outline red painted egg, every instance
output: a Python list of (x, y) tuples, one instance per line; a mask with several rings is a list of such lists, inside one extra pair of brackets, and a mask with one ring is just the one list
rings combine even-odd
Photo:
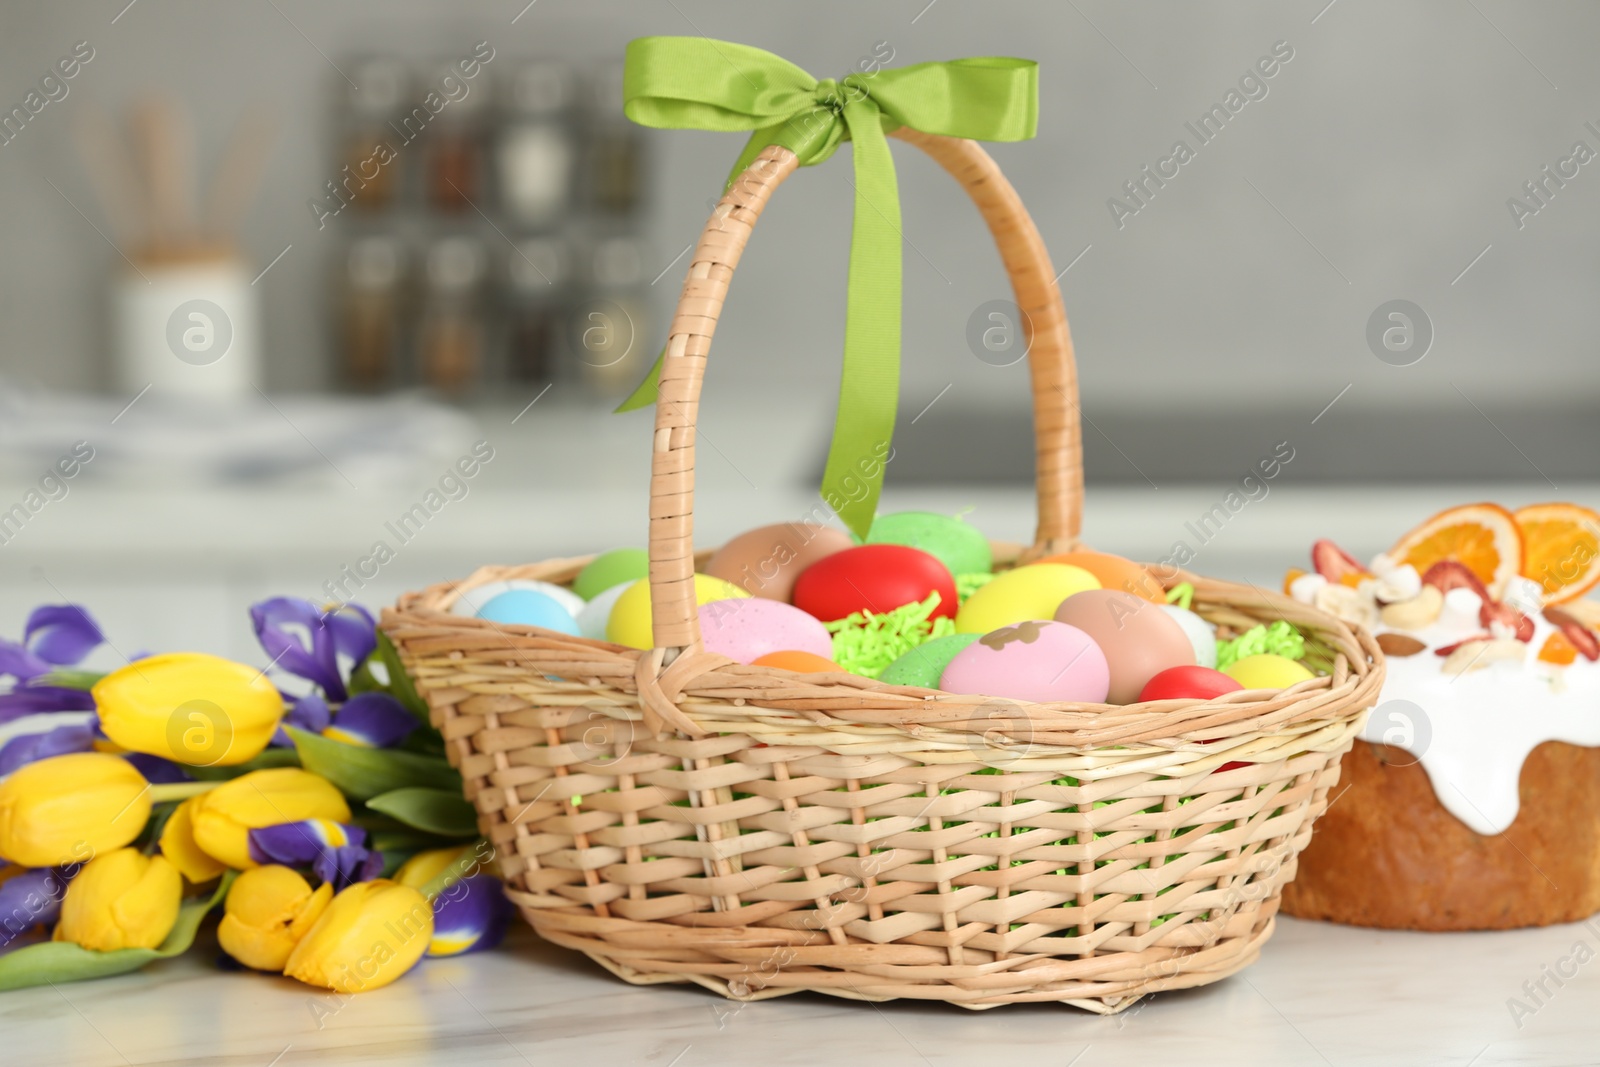
[(1243, 689), (1242, 685), (1231, 677), (1217, 670), (1197, 665), (1184, 665), (1163, 670), (1149, 679), (1137, 698), (1138, 702), (1182, 698), (1207, 699)]
[(893, 544), (868, 544), (840, 551), (818, 561), (801, 573), (794, 587), (793, 604), (827, 623), (862, 610), (881, 614), (910, 603), (922, 601), (937, 590), (941, 599), (932, 616), (954, 617), (959, 606), (954, 578), (946, 566), (936, 557), (919, 549)]

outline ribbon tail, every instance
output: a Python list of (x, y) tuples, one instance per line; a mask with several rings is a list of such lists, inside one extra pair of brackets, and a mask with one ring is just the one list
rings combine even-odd
[(662, 351), (637, 387), (614, 409), (612, 413), (622, 413), (636, 410), (653, 405), (657, 399), (659, 391), (659, 380), (666, 353), (664, 347)]
[(878, 109), (867, 101), (853, 100), (844, 107), (853, 145), (854, 201), (843, 361), (837, 416), (821, 487), (822, 499), (839, 514), (848, 529), (864, 539), (875, 516), (895, 422), (899, 383), (902, 262), (900, 209), (894, 166)]

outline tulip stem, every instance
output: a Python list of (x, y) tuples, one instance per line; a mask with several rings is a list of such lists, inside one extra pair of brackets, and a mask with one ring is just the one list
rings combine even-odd
[(160, 784), (150, 785), (150, 795), (152, 803), (159, 803), (164, 801), (183, 800), (200, 795), (224, 783), (220, 781), (197, 781)]

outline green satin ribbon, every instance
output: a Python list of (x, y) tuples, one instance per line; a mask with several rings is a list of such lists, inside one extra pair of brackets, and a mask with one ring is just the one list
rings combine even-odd
[[(649, 127), (753, 132), (727, 179), (729, 186), (767, 145), (782, 145), (795, 153), (803, 167), (828, 160), (843, 139), (854, 141), (854, 207), (840, 399), (820, 493), (852, 531), (865, 538), (875, 514), (897, 406), (901, 336), (901, 223), (896, 176), (885, 133), (902, 126), (928, 133), (991, 141), (1019, 141), (1035, 135), (1037, 115), (1037, 67), (1032, 61), (1003, 57), (934, 62), (819, 80), (778, 56), (753, 47), (706, 38), (648, 37), (629, 42), (624, 73), (624, 111), (631, 120)], [(626, 412), (655, 402), (664, 352), (639, 387), (617, 410)]]

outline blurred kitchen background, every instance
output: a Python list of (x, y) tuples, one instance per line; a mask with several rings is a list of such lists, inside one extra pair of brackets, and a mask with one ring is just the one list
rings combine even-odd
[[(14, 634), (32, 603), (73, 599), (153, 649), (188, 644), (253, 656), (243, 606), (272, 591), (317, 597), (333, 581), (371, 605), (477, 567), (644, 543), (650, 414), (608, 415), (657, 352), (691, 246), (743, 141), (739, 135), (640, 130), (620, 116), (620, 62), (627, 40), (645, 34), (708, 34), (771, 49), (819, 76), (972, 55), (1024, 55), (1041, 63), (1038, 138), (990, 148), (1026, 201), (1056, 261), (1079, 359), (1089, 488), (1084, 536), (1096, 547), (1152, 559), (1189, 540), (1198, 571), (1273, 584), (1323, 534), (1366, 557), (1438, 507), (1472, 498), (1596, 502), (1596, 280), (1600, 273), (1600, 72), (1591, 61), (1600, 8), (1573, 2), (1316, 0), (1186, 3), (924, 0), (755, 4), (716, 0), (399, 0), (59, 1), (0, 12), (0, 514), (22, 502), (27, 522), (0, 527), (0, 632)], [(851, 207), (848, 149), (784, 187), (745, 257), (720, 326), (700, 418), (699, 543), (811, 510), (837, 391)], [(884, 507), (961, 511), (993, 537), (1026, 541), (1033, 521), (1026, 368), (1018, 351), (981, 342), (1008, 294), (993, 246), (961, 191), (929, 161), (896, 144), (906, 243), (901, 419)], [(1203, 545), (1185, 527), (1285, 444), (1294, 457)], [(387, 525), (433, 490), (446, 502), (405, 541)], [(471, 477), (440, 482), (475, 446), (492, 457)], [(393, 559), (363, 565), (383, 540)]]

